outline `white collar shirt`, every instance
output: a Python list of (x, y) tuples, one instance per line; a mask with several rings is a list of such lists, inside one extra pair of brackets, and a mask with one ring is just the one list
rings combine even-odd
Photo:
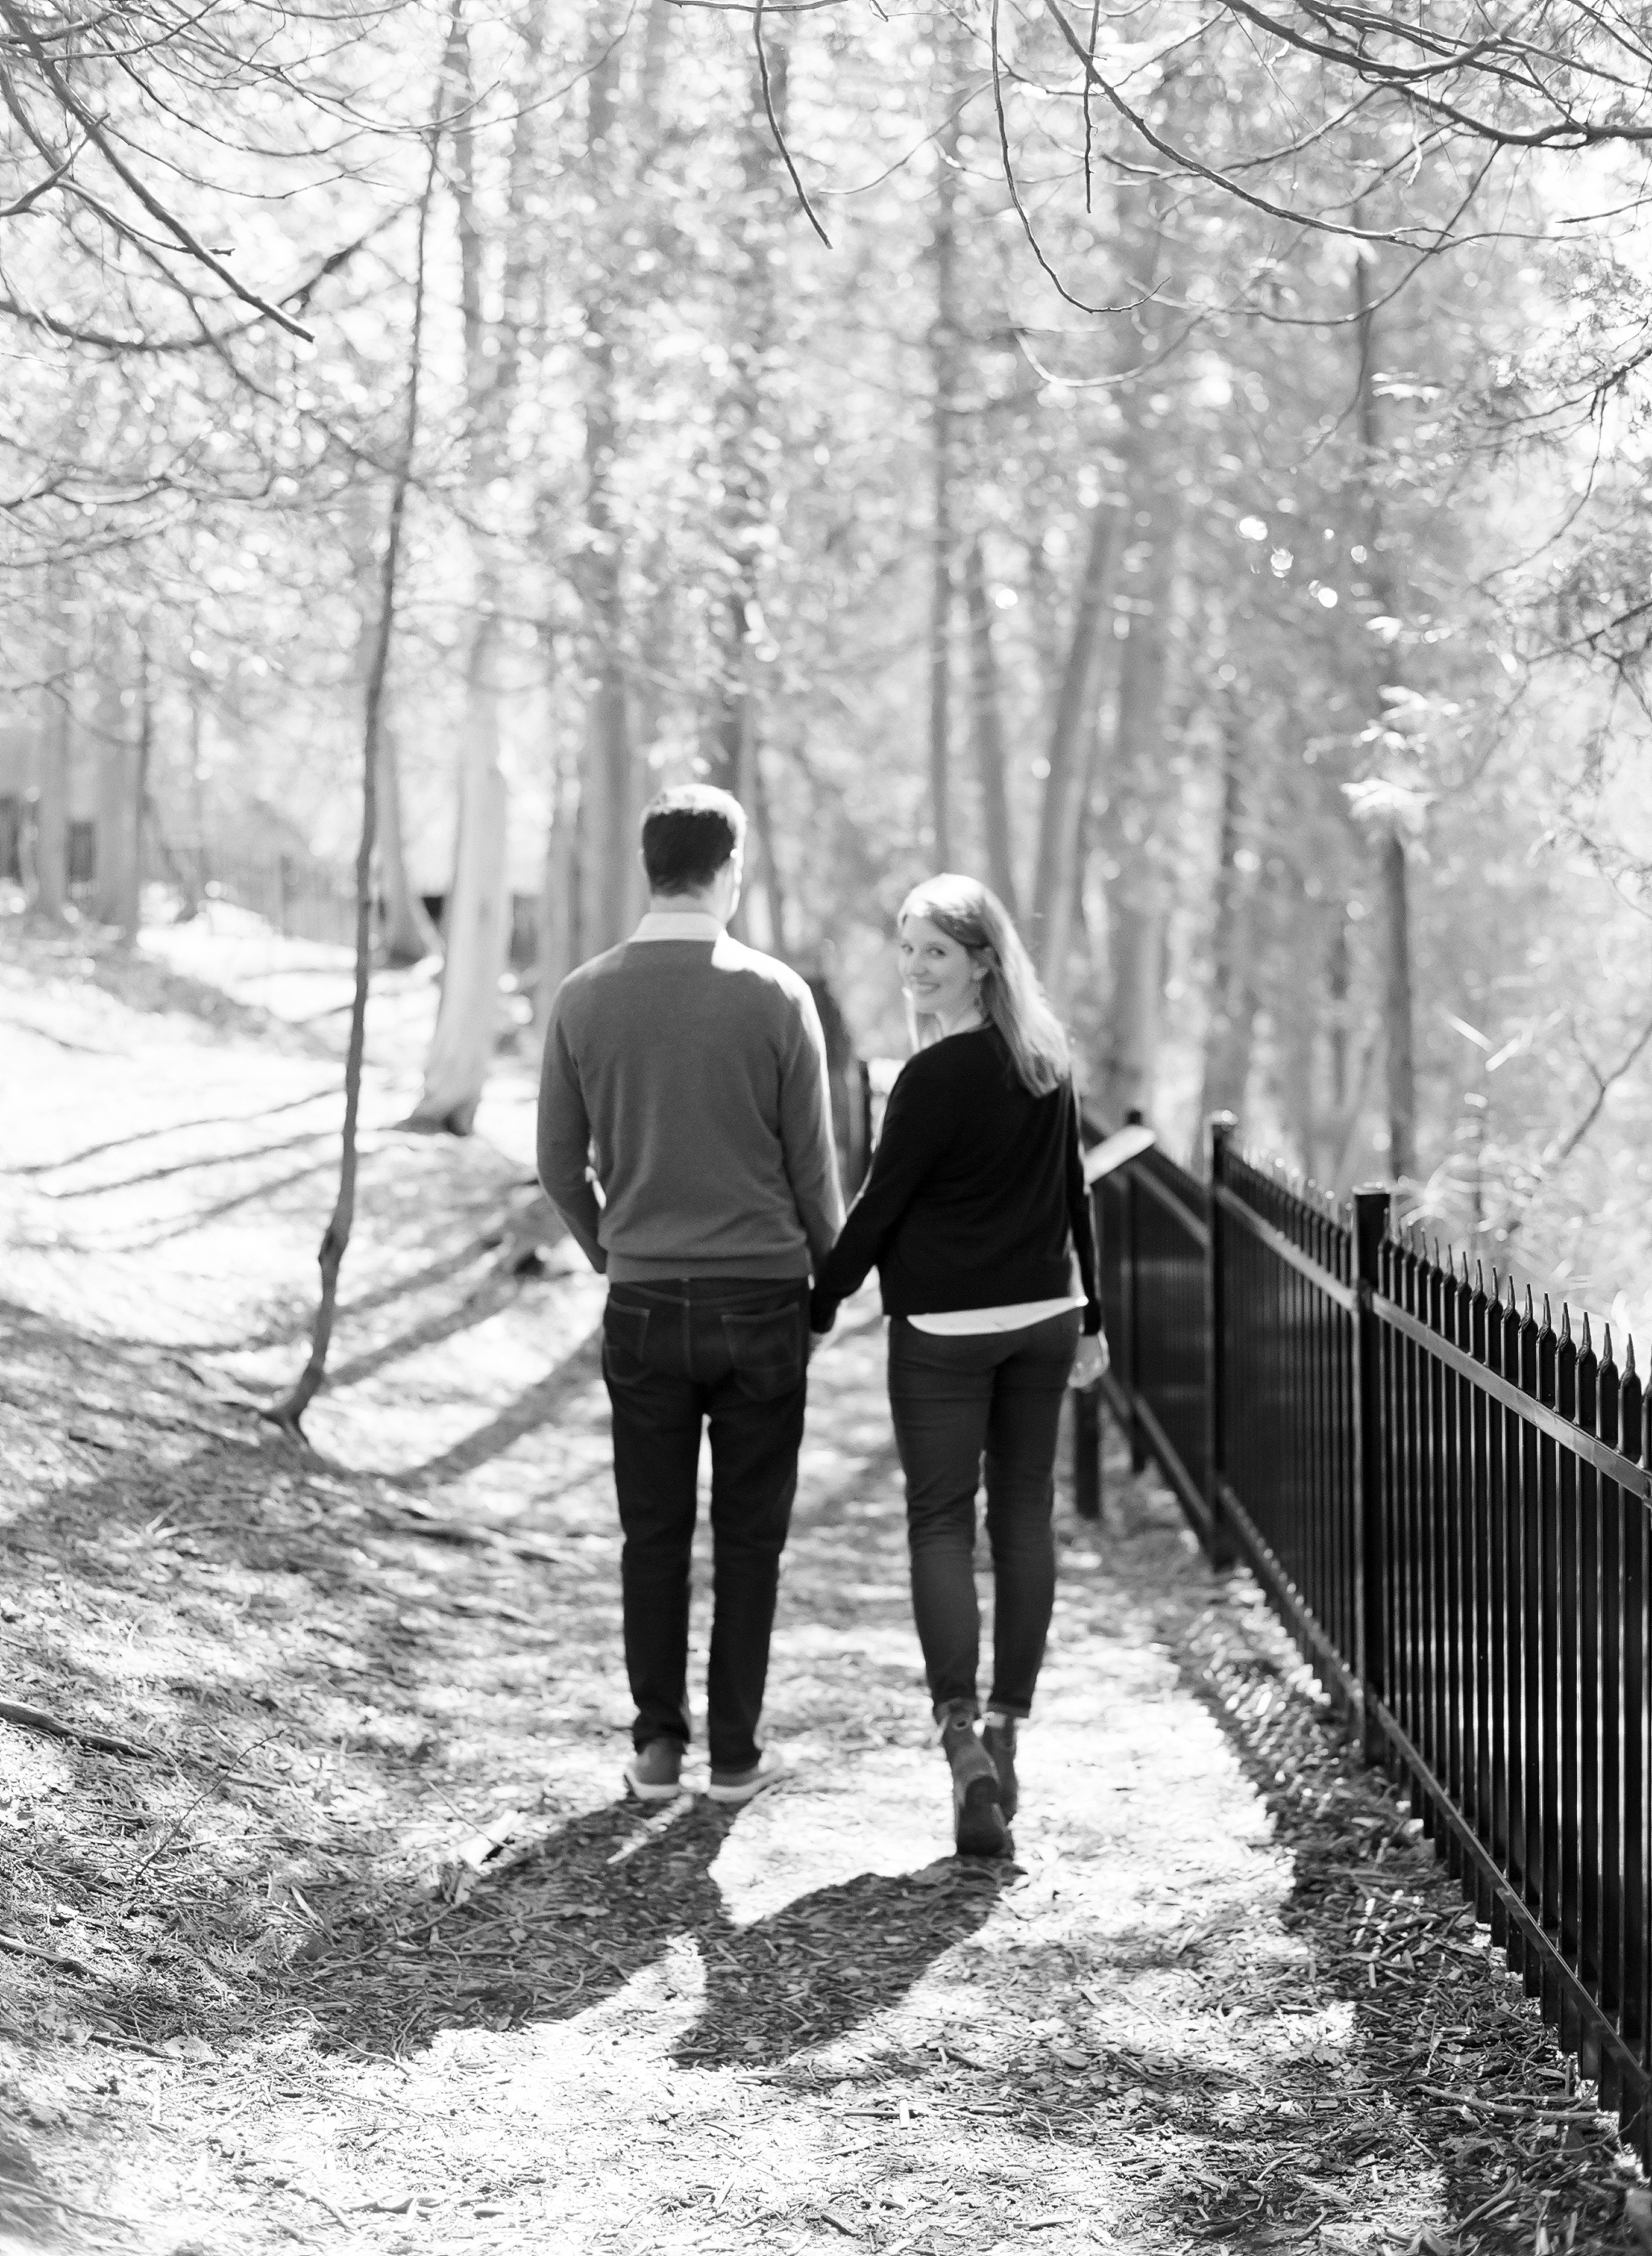
[(667, 911), (650, 910), (644, 914), (630, 938), (638, 942), (672, 941), (717, 941), (724, 935), (724, 925), (710, 912), (702, 910)]

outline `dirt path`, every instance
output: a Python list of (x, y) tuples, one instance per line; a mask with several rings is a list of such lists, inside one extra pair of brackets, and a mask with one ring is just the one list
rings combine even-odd
[(873, 1305), (857, 1303), (813, 1368), (810, 1429), (775, 1653), (769, 1728), (793, 1754), (793, 1782), (732, 1817), (694, 1798), (648, 1819), (617, 1793), (626, 1721), (594, 1281), (556, 1257), (541, 1279), (504, 1277), (487, 1241), (522, 1167), (522, 1089), (505, 1077), (496, 1141), (459, 1146), (394, 1134), (406, 1068), (387, 1033), (371, 1086), (363, 1219), (313, 1463), (271, 1438), (243, 1399), (292, 1367), (328, 1180), (333, 1099), (327, 1047), (236, 1001), (214, 1026), (182, 981), (35, 956), (0, 965), (0, 1044), (27, 1064), (30, 1100), (3, 1124), (5, 1270), (0, 1419), (0, 1646), (5, 1696), (153, 1751), (129, 1755), (0, 1724), (0, 2245), (186, 2252), (812, 2251), (1514, 2250), (1621, 2247), (1625, 2167), (1400, 1808), (1350, 1764), (1311, 1684), (1244, 1577), (1213, 1584), (1162, 1491), (1114, 1463), (1100, 1530), (1061, 1513), (1062, 1590), (1010, 1865), (972, 1868), (949, 1856), (946, 1768), (926, 1735)]

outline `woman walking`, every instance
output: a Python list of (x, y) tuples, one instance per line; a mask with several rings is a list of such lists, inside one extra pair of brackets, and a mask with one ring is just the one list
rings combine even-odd
[[(897, 946), (915, 1051), (895, 1082), (871, 1172), (816, 1280), (810, 1321), (817, 1333), (830, 1329), (837, 1305), (877, 1266), (889, 1326), (889, 1380), (893, 1422), (906, 1484), (914, 1612), (938, 1731), (952, 1769), (958, 1851), (987, 1857), (1005, 1851), (1016, 1805), (1016, 1727), (1030, 1712), (1054, 1599), (1052, 1475), (1060, 1402), (1080, 1356), (1085, 1379), (1104, 1369), (1093, 1247), (1067, 1044), (1007, 912), (988, 887), (950, 873), (919, 885), (899, 911)], [(979, 1615), (974, 1578), (975, 1504), (983, 1457), (995, 1588), (994, 1671), (983, 1733), (976, 1730)]]

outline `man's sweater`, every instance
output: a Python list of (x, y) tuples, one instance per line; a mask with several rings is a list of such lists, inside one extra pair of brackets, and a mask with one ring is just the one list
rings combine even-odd
[(891, 1092), (874, 1163), (830, 1259), (817, 1268), (811, 1322), (818, 1331), (830, 1327), (836, 1307), (877, 1265), (884, 1308), (892, 1316), (969, 1310), (1057, 1299), (1072, 1289), (1075, 1256), (1089, 1334), (1100, 1329), (1093, 1237), (1082, 1163), (1076, 1099), (1070, 1081), (1037, 1097), (1021, 1082), (997, 1029), (985, 1026), (945, 1038), (905, 1062)]
[(538, 1173), (546, 1192), (594, 1266), (618, 1282), (695, 1276), (806, 1279), (833, 1244), (843, 1212), (831, 1121), (825, 1046), (817, 1011), (805, 983), (786, 966), (724, 935), (713, 939), (629, 940), (573, 971), (558, 991), (545, 1052), (538, 1121)]

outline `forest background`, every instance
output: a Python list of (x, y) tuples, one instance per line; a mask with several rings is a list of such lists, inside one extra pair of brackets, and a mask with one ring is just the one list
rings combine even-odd
[(84, 913), (120, 931), (193, 912), (224, 842), (279, 833), (328, 867), (356, 852), (366, 781), (381, 955), (435, 958), (423, 896), (442, 895), (442, 997), (416, 1118), (465, 1132), (516, 988), (543, 1014), (565, 970), (623, 934), (639, 907), (635, 820), (652, 787), (699, 775), (739, 792), (754, 828), (743, 931), (819, 980), (862, 1054), (904, 1047), (888, 934), (904, 889), (937, 865), (978, 872), (1013, 906), (1079, 1047), (1090, 1108), (1111, 1122), (1135, 1105), (1183, 1152), (1215, 1109), (1332, 1191), (1392, 1174), (1413, 1218), (1478, 1257), (1642, 1323), (1652, 1315), (1652, 999), (1645, 645), (1652, 596), (1646, 462), (1648, 22), (1636, 8), (1363, 11), (803, 0), (467, 0), (208, 8), (126, 0), (85, 14), (0, 0), (0, 757), (12, 760), (14, 907), (71, 918), (74, 810), (95, 803), (98, 862)]

